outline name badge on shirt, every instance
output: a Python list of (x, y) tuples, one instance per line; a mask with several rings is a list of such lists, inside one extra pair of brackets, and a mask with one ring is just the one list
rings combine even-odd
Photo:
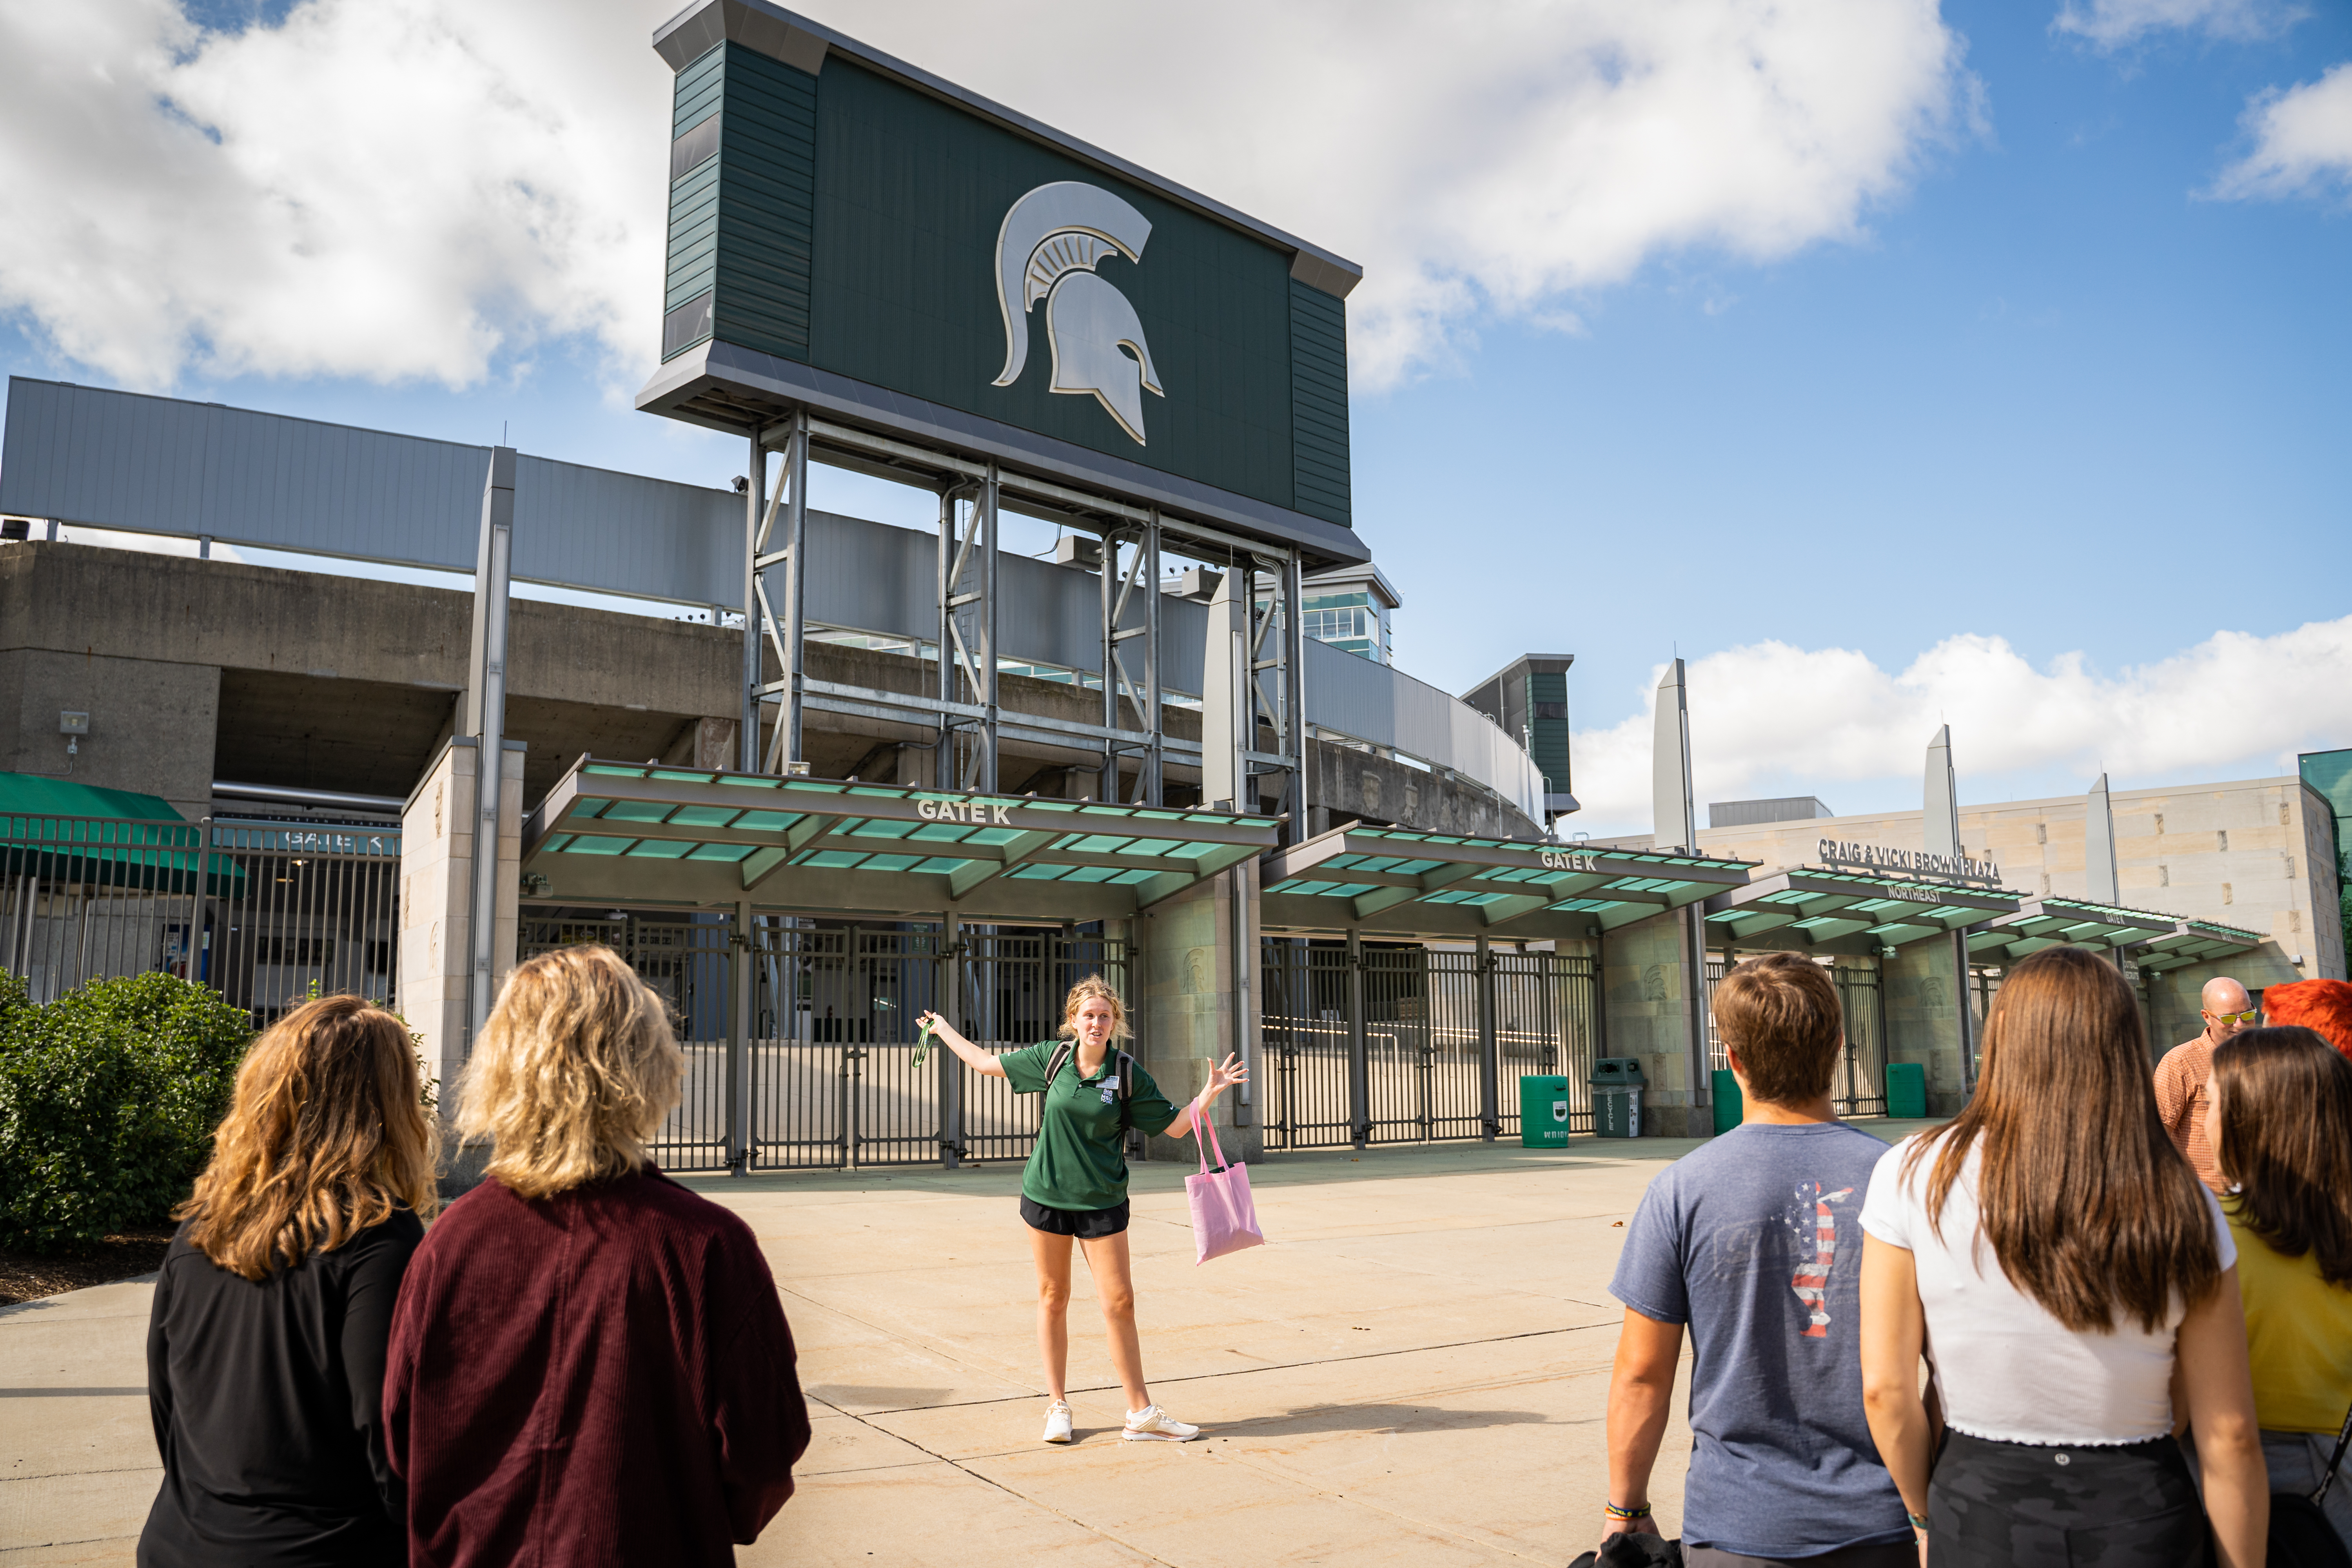
[(1114, 1074), (1102, 1080), (1101, 1089), (1101, 1100), (1103, 1104), (1109, 1104), (1114, 1101), (1118, 1086), (1118, 1077)]

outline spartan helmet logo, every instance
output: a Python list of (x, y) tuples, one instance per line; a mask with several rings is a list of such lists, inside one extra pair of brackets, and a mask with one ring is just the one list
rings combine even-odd
[(1039, 185), (1014, 203), (1003, 219), (996, 254), (997, 288), (1007, 336), (1007, 362), (993, 385), (1007, 386), (1018, 380), (1027, 358), (1029, 311), (1041, 298), (1046, 302), (1045, 323), (1053, 358), (1052, 392), (1092, 395), (1137, 444), (1146, 444), (1140, 392), (1165, 396), (1135, 310), (1124, 295), (1095, 272), (1097, 263), (1115, 251), (1139, 263), (1151, 224), (1127, 202), (1099, 188), (1073, 181)]

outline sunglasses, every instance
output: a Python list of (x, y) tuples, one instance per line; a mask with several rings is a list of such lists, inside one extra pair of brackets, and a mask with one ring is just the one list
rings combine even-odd
[(2238, 1013), (2207, 1013), (2205, 1016), (2218, 1022), (2231, 1022), (2244, 1024), (2256, 1022), (2261, 1015), (2259, 1008)]

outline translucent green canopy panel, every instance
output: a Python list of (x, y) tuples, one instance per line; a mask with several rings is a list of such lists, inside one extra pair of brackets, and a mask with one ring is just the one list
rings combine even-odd
[(2020, 908), (2021, 895), (1993, 888), (1806, 868), (1778, 874), (1709, 899), (1706, 921), (1710, 941), (1728, 944), (1778, 933), (1813, 945), (1862, 938), (1865, 951), (1902, 945), (2011, 915)]
[(1280, 830), (1276, 819), (1210, 810), (1163, 809), (582, 760), (551, 791), (523, 826), (524, 896), (534, 901), (731, 906), (747, 900), (761, 910), (932, 917), (949, 910), (971, 920), (1086, 921), (1125, 918), (1273, 847)]
[(1351, 824), (1271, 856), (1262, 869), (1261, 921), (1265, 928), (1314, 931), (1357, 930), (1414, 936), (1486, 936), (1506, 940), (1575, 940), (1695, 902), (1745, 881), (1753, 868), (1747, 862), (1681, 855), (1426, 833)]

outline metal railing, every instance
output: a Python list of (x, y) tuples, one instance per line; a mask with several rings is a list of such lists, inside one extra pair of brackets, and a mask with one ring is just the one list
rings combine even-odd
[(1493, 1083), (1492, 1131), (1511, 1138), (1519, 1132), (1518, 1080), (1523, 1076), (1565, 1076), (1570, 1080), (1571, 1131), (1591, 1130), (1589, 1080), (1598, 1037), (1600, 1001), (1592, 959), (1577, 954), (1489, 952), (1483, 974), (1477, 952), (1415, 946), (1363, 948), (1352, 962), (1344, 943), (1276, 935), (1262, 940), (1262, 1032), (1267, 1148), (1276, 1150), (1486, 1137), (1489, 1083)]
[(673, 917), (525, 921), (520, 957), (579, 941), (610, 944), (665, 997), (688, 1059), (687, 1091), (654, 1146), (666, 1170), (725, 1170), (734, 1162), (728, 1134), (731, 1011), (736, 963), (751, 962), (752, 1033), (744, 1048), (751, 1170), (841, 1169), (1026, 1158), (1037, 1135), (1038, 1097), (1013, 1094), (1007, 1080), (973, 1072), (936, 1042), (917, 1064), (918, 1017), (931, 1009), (949, 1015), (978, 1047), (1001, 1053), (1054, 1037), (1066, 988), (1086, 973), (1101, 973), (1127, 994), (1128, 958), (1124, 942), (1092, 935), (1003, 928), (971, 931), (944, 950), (936, 926), (845, 924), (778, 916), (755, 916), (748, 942), (737, 943), (730, 916), (679, 923)]
[(35, 1000), (46, 1003), (89, 981), (161, 971), (206, 984), (264, 1026), (310, 994), (348, 991), (384, 1002), (395, 995), (399, 830), (221, 819), (199, 822), (16, 814), (0, 817), (0, 967), (26, 978)]
[[(1875, 960), (1824, 962), (1841, 1004), (1845, 1044), (1832, 1079), (1832, 1107), (1840, 1116), (1884, 1115), (1886, 1104), (1885, 1076), (1885, 1052), (1881, 970)], [(1728, 1066), (1713, 1005), (1714, 991), (1729, 968), (1724, 959), (1711, 957), (1705, 962), (1707, 1000), (1706, 1026), (1710, 1070), (1727, 1070)]]

